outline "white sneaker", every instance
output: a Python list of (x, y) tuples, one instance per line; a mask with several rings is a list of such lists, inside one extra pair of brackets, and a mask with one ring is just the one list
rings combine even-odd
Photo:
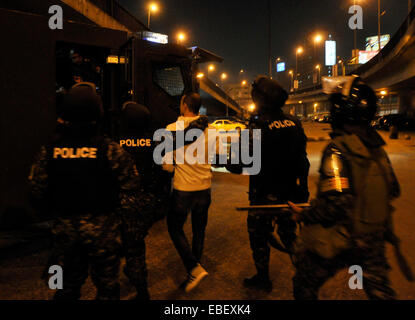
[(189, 272), (188, 277), (184, 284), (184, 290), (185, 292), (189, 292), (195, 288), (200, 282), (202, 279), (208, 275), (208, 272), (198, 263), (196, 267), (192, 269), (190, 273)]

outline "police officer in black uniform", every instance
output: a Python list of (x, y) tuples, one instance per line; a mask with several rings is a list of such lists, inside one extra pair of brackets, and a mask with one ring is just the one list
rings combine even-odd
[(92, 281), (97, 288), (97, 299), (119, 299), (120, 295), (119, 286), (120, 242), (119, 238), (120, 212), (138, 212), (140, 199), (137, 191), (139, 182), (136, 167), (130, 156), (116, 143), (103, 136), (100, 132), (100, 122), (103, 113), (101, 100), (91, 85), (73, 87), (64, 98), (63, 103), (59, 111), (59, 131), (52, 142), (42, 148), (32, 169), (29, 179), (32, 192), (35, 199), (45, 199), (49, 208), (56, 218), (52, 227), (53, 239), (52, 259), (48, 262), (61, 266), (63, 270), (63, 289), (56, 291), (55, 299), (78, 299), (81, 295), (81, 287), (88, 276), (90, 268)]
[[(252, 89), (252, 98), (257, 108), (257, 114), (253, 115), (250, 121), (249, 130), (260, 129), (261, 134), (257, 136), (251, 133), (251, 144), (255, 143), (255, 138), (261, 145), (261, 169), (258, 175), (250, 175), (249, 188), (249, 199), (251, 205), (285, 204), (289, 200), (297, 203), (306, 202), (309, 196), (307, 180), (309, 168), (309, 163), (306, 152), (306, 138), (300, 121), (295, 117), (284, 113), (282, 109), (288, 97), (287, 93), (276, 81), (264, 76), (260, 76), (254, 81)], [(254, 277), (243, 280), (246, 287), (261, 289), (268, 292), (272, 291), (272, 284), (269, 278), (269, 268), (270, 250), (269, 241), (276, 224), (278, 228), (278, 234), (285, 248), (288, 253), (295, 238), (296, 223), (290, 219), (289, 215), (273, 215), (268, 213), (264, 214), (258, 211), (249, 211), (247, 222), (250, 242), (257, 273)], [(239, 165), (229, 165), (228, 170), (235, 173), (240, 173), (243, 168)]]
[[(126, 259), (125, 273), (137, 291), (137, 299), (146, 300), (150, 299), (147, 283), (147, 271), (145, 259), (145, 238), (153, 223), (165, 217), (169, 205), (171, 185), (171, 174), (163, 170), (161, 166), (156, 164), (153, 158), (153, 153), (155, 146), (153, 139), (154, 131), (152, 124), (151, 114), (147, 107), (132, 101), (128, 101), (123, 104), (121, 115), (121, 132), (119, 141), (121, 146), (132, 156), (140, 173), (140, 187), (137, 191), (140, 196), (140, 212), (133, 212), (127, 211), (121, 215), (122, 219), (121, 227), (124, 252)], [(209, 123), (207, 117), (203, 117), (192, 122), (183, 134), (192, 129), (199, 129), (202, 133)], [(175, 139), (177, 132), (173, 132), (171, 141), (164, 141), (172, 144), (173, 148), (184, 147), (177, 144)], [(184, 143), (189, 145), (193, 140)]]
[(135, 162), (136, 166), (140, 172), (140, 189), (136, 190), (137, 194), (140, 194), (141, 203), (139, 212), (123, 214), (122, 219), (121, 232), (124, 252), (126, 259), (126, 264), (124, 271), (130, 282), (137, 290), (136, 299), (147, 300), (150, 298), (147, 284), (147, 271), (145, 257), (145, 238), (150, 228), (155, 221), (165, 216), (166, 207), (170, 189), (170, 179), (162, 169), (153, 162), (153, 133), (150, 127), (150, 111), (144, 106), (134, 102), (130, 101), (123, 104), (121, 115), (121, 132), (119, 141), (121, 147), (131, 155)]

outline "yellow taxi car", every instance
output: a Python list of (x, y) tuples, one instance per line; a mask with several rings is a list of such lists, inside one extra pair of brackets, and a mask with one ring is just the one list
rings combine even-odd
[(214, 127), (219, 131), (235, 131), (239, 132), (242, 130), (246, 129), (246, 127), (244, 124), (237, 122), (232, 121), (227, 119), (219, 119), (210, 124)]

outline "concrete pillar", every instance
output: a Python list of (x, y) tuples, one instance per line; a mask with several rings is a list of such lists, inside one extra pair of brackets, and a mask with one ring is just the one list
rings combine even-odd
[(398, 93), (398, 112), (401, 113), (408, 114), (408, 116), (413, 117), (415, 118), (415, 92), (413, 91), (403, 91)]

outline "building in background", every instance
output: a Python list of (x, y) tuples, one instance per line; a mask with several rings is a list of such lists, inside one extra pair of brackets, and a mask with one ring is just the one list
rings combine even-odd
[(298, 79), (298, 90), (306, 89), (318, 86), (321, 82), (321, 77), (328, 74), (331, 68), (326, 67), (325, 60), (325, 49), (323, 43), (316, 43), (315, 40), (314, 35), (310, 35), (307, 39), (303, 46), (304, 49), (302, 53), (298, 55), (298, 63), (297, 74), (296, 76), (294, 70), (294, 79)]
[(237, 102), (240, 107), (248, 111), (251, 111), (250, 107), (253, 103), (251, 96), (251, 86), (247, 81), (243, 80), (241, 83), (225, 85), (224, 90), (235, 102)]

